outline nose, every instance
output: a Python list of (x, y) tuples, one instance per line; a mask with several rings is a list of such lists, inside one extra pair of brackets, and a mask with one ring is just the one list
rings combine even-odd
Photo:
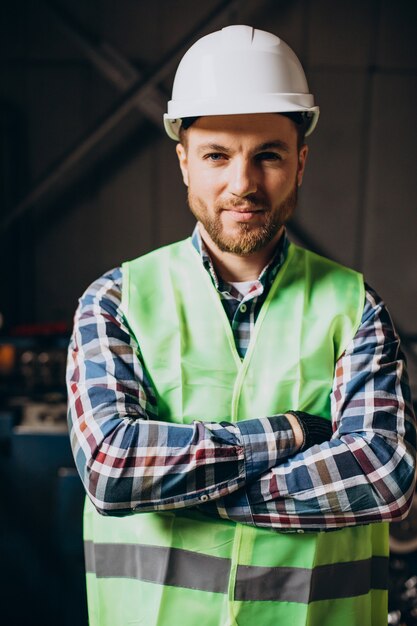
[(231, 194), (237, 197), (243, 198), (256, 192), (258, 187), (257, 176), (254, 165), (250, 159), (242, 157), (234, 159), (233, 162), (229, 168), (229, 174), (228, 189)]

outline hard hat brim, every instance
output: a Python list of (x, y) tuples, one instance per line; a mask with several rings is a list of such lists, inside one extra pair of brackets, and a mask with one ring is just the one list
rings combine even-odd
[(284, 109), (277, 110), (276, 108), (263, 110), (248, 110), (248, 107), (242, 107), (242, 111), (237, 111), (229, 112), (225, 111), (219, 112), (212, 112), (196, 113), (195, 108), (191, 114), (191, 112), (177, 117), (172, 115), (172, 113), (166, 113), (163, 118), (165, 130), (168, 136), (175, 141), (180, 141), (179, 134), (182, 122), (182, 118), (187, 117), (196, 117), (218, 115), (254, 114), (263, 113), (279, 113), (302, 112), (310, 114), (310, 120), (305, 132), (305, 136), (308, 136), (312, 133), (316, 126), (318, 121), (320, 111), (318, 106), (313, 106), (309, 108), (298, 106), (294, 106), (294, 108), (287, 107)]

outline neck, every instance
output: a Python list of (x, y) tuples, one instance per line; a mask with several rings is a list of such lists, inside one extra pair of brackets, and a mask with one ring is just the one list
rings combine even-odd
[(275, 251), (277, 244), (283, 233), (285, 227), (281, 227), (274, 238), (263, 249), (247, 255), (240, 255), (220, 250), (210, 237), (200, 222), (199, 227), (201, 236), (208, 250), (217, 274), (226, 282), (238, 282), (256, 280), (259, 276), (264, 268), (271, 259)]

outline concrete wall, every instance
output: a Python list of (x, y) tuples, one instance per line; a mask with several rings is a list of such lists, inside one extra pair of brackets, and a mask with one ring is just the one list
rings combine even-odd
[[(311, 140), (308, 167), (297, 216), (298, 223), (327, 255), (363, 271), (369, 283), (383, 295), (403, 333), (417, 333), (416, 175), (413, 155), (416, 142), (415, 113), (417, 101), (417, 42), (415, 35), (416, 3), (411, 0), (352, 0), (346, 3), (329, 0), (239, 0), (209, 30), (232, 23), (246, 23), (275, 32), (291, 45), (300, 57), (321, 110), (319, 125)], [(154, 247), (188, 235), (193, 226), (176, 162), (173, 143), (157, 130), (143, 142), (139, 122), (129, 143), (122, 143), (110, 168), (98, 169), (82, 184), (75, 177), (71, 195), (61, 196), (46, 209), (39, 206), (4, 235), (2, 265), (16, 270), (16, 280), (4, 279), (9, 288), (3, 306), (18, 321), (70, 319), (78, 297), (89, 282), (105, 270)], [(0, 39), (2, 47), (0, 101), (19, 116), (25, 162), (10, 196), (15, 201), (120, 101), (120, 93), (101, 77), (61, 29), (44, 3), (16, 0), (0, 8)], [(97, 41), (106, 40), (142, 70), (149, 70), (219, 2), (186, 0), (134, 1), (60, 0)], [(168, 94), (172, 80), (172, 71), (161, 84)], [(415, 368), (411, 363), (413, 381), (417, 379)]]

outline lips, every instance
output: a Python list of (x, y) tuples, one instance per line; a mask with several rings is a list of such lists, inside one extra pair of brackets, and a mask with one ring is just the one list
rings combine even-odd
[(249, 208), (247, 209), (237, 208), (224, 209), (235, 221), (246, 222), (257, 217), (257, 215), (264, 212), (263, 210), (259, 209), (255, 209)]
[(223, 206), (222, 209), (226, 211), (230, 211), (240, 213), (249, 213), (262, 212), (266, 209), (262, 206), (251, 204), (249, 205), (236, 205)]
[(256, 213), (264, 211), (262, 209), (244, 208), (243, 209), (239, 208), (240, 209), (234, 208), (226, 209), (226, 210), (229, 211), (236, 213)]

